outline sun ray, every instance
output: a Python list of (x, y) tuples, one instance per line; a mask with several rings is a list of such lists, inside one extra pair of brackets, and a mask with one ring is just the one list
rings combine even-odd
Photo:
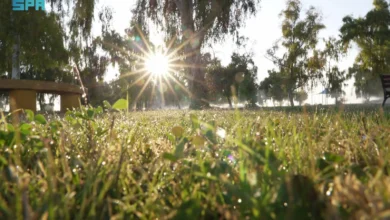
[[(127, 87), (131, 88), (137, 85), (142, 86), (134, 101), (138, 102), (140, 98), (144, 93), (147, 88), (150, 93), (150, 100), (154, 96), (160, 96), (162, 105), (165, 105), (165, 92), (172, 92), (176, 101), (179, 101), (179, 92), (183, 92), (191, 97), (193, 96), (187, 87), (187, 85), (182, 83), (174, 74), (179, 71), (195, 68), (205, 68), (202, 66), (192, 65), (185, 62), (184, 60), (197, 55), (194, 51), (190, 50), (183, 53), (182, 49), (192, 42), (196, 38), (195, 34), (178, 45), (174, 45), (177, 39), (177, 35), (170, 40), (166, 40), (166, 47), (156, 47), (150, 44), (145, 35), (138, 26), (135, 27), (136, 37), (131, 43), (132, 47), (135, 50), (129, 53), (126, 49), (120, 48), (114, 45), (109, 46), (114, 47), (127, 58), (135, 70), (121, 74), (118, 80), (127, 78), (128, 77), (133, 77), (132, 80)], [(184, 74), (185, 79), (193, 81), (194, 80), (191, 74)], [(152, 85), (151, 88), (147, 86)]]
[(155, 89), (156, 85), (154, 84), (152, 87), (152, 91), (151, 91), (149, 100), (153, 100), (153, 98), (155, 95)]
[[(146, 40), (146, 38), (140, 29), (138, 25), (134, 26), (136, 27), (136, 29), (145, 45), (146, 46), (148, 51), (152, 51), (151, 47)], [(148, 54), (146, 53), (148, 52), (143, 50), (143, 48), (141, 48), (143, 51), (141, 51), (145, 54)]]
[(162, 102), (162, 105), (164, 108), (165, 104), (165, 100), (164, 96), (163, 85), (161, 79), (161, 75), (159, 76), (158, 77), (160, 89), (161, 98)]
[(146, 88), (152, 78), (152, 77), (150, 74), (149, 77), (138, 94), (135, 99), (134, 103), (136, 104), (138, 101), (140, 97)]
[(169, 77), (181, 88), (189, 95), (191, 96), (192, 94), (185, 86), (174, 77), (170, 74), (166, 75)]
[(130, 84), (129, 88), (133, 87), (136, 83), (137, 84), (143, 79), (149, 76), (150, 78), (150, 75), (146, 74), (143, 75), (136, 80), (136, 81), (131, 84)]
[(120, 75), (119, 78), (124, 78), (129, 77), (134, 75), (143, 74), (144, 72), (145, 71), (141, 69), (139, 70), (130, 72)]
[(178, 96), (176, 92), (173, 88), (170, 82), (171, 81), (167, 79), (167, 76), (163, 76), (163, 78), (165, 81), (168, 87), (174, 96), (177, 102), (179, 102), (179, 100)]

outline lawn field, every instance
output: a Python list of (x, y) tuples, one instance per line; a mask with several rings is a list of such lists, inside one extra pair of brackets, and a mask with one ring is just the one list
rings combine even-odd
[(24, 122), (17, 126), (12, 124), (9, 117), (2, 115), (0, 125), (0, 219), (383, 219), (390, 218), (390, 109), (381, 109), (377, 106), (347, 106), (336, 109), (332, 107), (284, 108), (271, 108), (255, 110), (156, 111), (144, 112), (117, 112), (106, 108), (92, 108), (69, 112), (64, 117), (35, 115), (27, 110)]

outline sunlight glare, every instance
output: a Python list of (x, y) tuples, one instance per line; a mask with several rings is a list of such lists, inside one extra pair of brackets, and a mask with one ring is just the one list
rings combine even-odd
[(145, 61), (145, 67), (147, 71), (153, 75), (158, 76), (162, 76), (168, 74), (169, 68), (169, 60), (167, 56), (161, 53), (157, 53), (150, 55)]

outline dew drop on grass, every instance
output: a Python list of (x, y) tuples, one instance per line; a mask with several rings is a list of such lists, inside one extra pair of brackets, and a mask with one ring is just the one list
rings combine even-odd
[(216, 133), (220, 138), (224, 139), (226, 135), (226, 131), (224, 129), (220, 128), (218, 128)]

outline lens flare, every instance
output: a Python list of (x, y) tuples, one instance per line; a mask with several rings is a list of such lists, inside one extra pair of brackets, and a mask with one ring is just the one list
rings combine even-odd
[(163, 76), (169, 73), (169, 66), (170, 62), (167, 56), (159, 52), (157, 52), (155, 53), (150, 55), (145, 61), (145, 69), (150, 73), (155, 76)]

